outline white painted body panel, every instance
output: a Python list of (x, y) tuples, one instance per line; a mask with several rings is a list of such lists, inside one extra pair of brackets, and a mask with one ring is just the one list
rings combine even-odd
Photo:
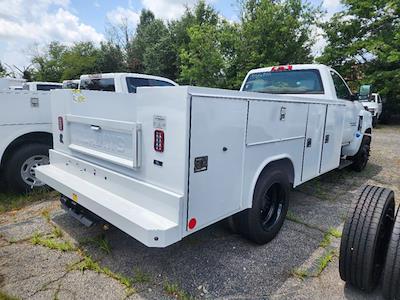
[[(215, 89), (188, 87), (156, 87), (152, 88), (139, 88), (136, 94), (109, 93), (105, 92), (57, 90), (51, 92), (54, 146), (50, 156), (51, 165), (37, 168), (37, 177), (62, 193), (150, 247), (164, 247), (176, 242), (188, 235), (239, 211), (251, 207), (254, 188), (259, 175), (268, 163), (285, 158), (292, 163), (294, 170), (293, 186), (297, 185), (339, 165), (345, 105), (343, 101), (276, 95), (272, 95)], [(161, 153), (154, 150), (154, 132), (157, 128), (165, 132), (165, 151)], [(195, 159), (207, 156), (207, 168), (195, 170)], [(305, 144), (308, 137), (314, 138), (309, 153), (305, 154)], [(60, 131), (57, 124), (59, 115), (64, 118), (64, 129)], [(309, 159), (310, 171), (304, 171), (303, 159)], [(192, 217), (196, 219), (196, 225), (192, 230), (187, 227)], [(326, 133), (330, 135), (329, 142), (323, 145)], [(121, 164), (121, 158), (135, 163)], [(313, 111), (314, 115), (310, 117), (308, 111)]]
[(0, 162), (6, 149), (14, 140), (23, 135), (35, 132), (44, 132), (51, 133), (51, 120), (50, 97), (50, 93), (46, 92), (14, 91), (8, 90), (10, 91), (0, 91), (0, 104), (2, 108), (0, 111)]

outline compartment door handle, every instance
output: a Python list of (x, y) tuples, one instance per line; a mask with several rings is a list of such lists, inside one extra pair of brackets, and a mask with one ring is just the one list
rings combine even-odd
[(91, 125), (90, 128), (94, 131), (100, 131), (101, 129), (101, 127), (96, 125)]

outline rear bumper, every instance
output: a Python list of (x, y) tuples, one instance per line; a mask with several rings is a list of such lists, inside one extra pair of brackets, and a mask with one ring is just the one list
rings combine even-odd
[[(75, 201), (90, 211), (122, 230), (148, 247), (165, 247), (182, 239), (181, 229), (180, 210), (182, 206), (183, 197), (136, 180), (107, 170), (96, 166), (97, 175), (95, 176), (89, 172), (82, 173), (82, 167), (86, 170), (90, 168), (91, 164), (68, 156), (52, 150), (50, 154), (52, 164), (37, 168), (36, 175), (39, 179), (69, 198)], [(169, 216), (161, 215), (156, 209), (160, 210), (160, 201), (166, 207), (161, 207)], [(60, 164), (56, 162), (68, 158), (69, 164)], [(107, 181), (100, 185), (98, 181), (107, 177)]]

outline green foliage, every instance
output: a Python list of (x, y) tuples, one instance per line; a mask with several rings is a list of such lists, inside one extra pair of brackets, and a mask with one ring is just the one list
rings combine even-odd
[(63, 45), (57, 42), (51, 42), (45, 52), (35, 56), (32, 61), (34, 67), (29, 74), (33, 80), (44, 81), (59, 81), (78, 78), (82, 74), (105, 72), (135, 72), (163, 76), (183, 83), (204, 86), (238, 89), (246, 73), (251, 69), (256, 67), (289, 63), (303, 63), (312, 61), (310, 50), (313, 40), (310, 32), (320, 13), (319, 9), (299, 0), (283, 0), (279, 1), (261, 0), (242, 0), (242, 12), (240, 21), (235, 23), (227, 21), (210, 5), (203, 0), (199, 0), (192, 9), (187, 8), (182, 18), (166, 23), (156, 18), (150, 10), (141, 11), (139, 24), (133, 34), (126, 21), (117, 26), (107, 28), (108, 40), (97, 46), (90, 42), (80, 42), (70, 46)]
[(34, 191), (30, 193), (26, 194), (1, 193), (0, 194), (0, 213), (2, 213), (13, 210), (17, 210), (27, 205), (31, 204), (35, 202), (51, 199), (57, 196), (57, 192), (51, 192), (44, 190), (40, 190), (38, 191)]
[(31, 243), (34, 245), (40, 245), (48, 248), (65, 252), (68, 251), (72, 251), (76, 250), (75, 248), (70, 242), (66, 241), (60, 241), (56, 240), (57, 237), (53, 235), (47, 236), (49, 237), (43, 236), (39, 233), (35, 233), (31, 239)]
[(4, 77), (9, 76), (9, 73), (8, 73), (6, 68), (2, 65), (1, 60), (0, 63), (0, 77)]
[(357, 86), (361, 83), (372, 83), (378, 92), (387, 98), (393, 109), (400, 110), (400, 4), (398, 0), (379, 1), (361, 0), (342, 0), (346, 10), (337, 14), (328, 22), (322, 25), (328, 43), (323, 54), (318, 60), (323, 63), (332, 65), (354, 82), (353, 86)]

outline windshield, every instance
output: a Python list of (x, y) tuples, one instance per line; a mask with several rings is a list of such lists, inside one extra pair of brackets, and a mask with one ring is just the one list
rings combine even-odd
[(324, 91), (320, 75), (318, 70), (293, 70), (289, 71), (278, 71), (254, 73), (249, 75), (242, 91), (247, 91), (267, 93), (278, 94), (323, 94)]
[(106, 91), (110, 91), (114, 92), (115, 91), (115, 87), (114, 80), (113, 78), (88, 78), (86, 79), (81, 79), (80, 85), (80, 89), (83, 90), (89, 90)]

